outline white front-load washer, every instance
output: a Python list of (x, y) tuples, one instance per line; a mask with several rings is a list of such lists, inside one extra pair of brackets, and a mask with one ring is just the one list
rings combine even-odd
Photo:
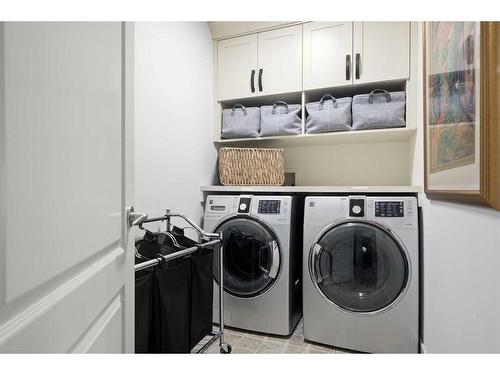
[[(302, 225), (303, 199), (291, 196), (225, 195), (209, 195), (206, 200), (204, 220), (204, 229), (211, 232), (223, 232), (224, 319), (226, 325), (237, 328), (277, 335), (290, 335), (301, 317), (302, 237)], [(214, 322), (218, 323), (219, 295), (214, 292)], [(218, 291), (218, 256), (214, 263), (214, 288)]]
[(401, 196), (387, 197), (355, 196), (337, 196), (333, 197), (309, 197), (305, 198), (304, 220), (303, 287), (304, 336), (306, 340), (358, 351), (376, 353), (417, 353), (419, 346), (419, 294), (418, 290), (419, 264), (418, 253), (419, 246), (417, 201), (415, 197)]

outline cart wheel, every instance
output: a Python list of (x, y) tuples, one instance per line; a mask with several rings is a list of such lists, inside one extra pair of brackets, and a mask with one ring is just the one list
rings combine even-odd
[(220, 351), (221, 354), (230, 354), (232, 352), (232, 348), (231, 345), (227, 344), (223, 344), (223, 346), (221, 346)]

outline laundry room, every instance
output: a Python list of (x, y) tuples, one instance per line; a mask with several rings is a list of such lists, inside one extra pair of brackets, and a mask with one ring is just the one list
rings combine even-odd
[[(196, 2), (179, 5), (179, 10), (127, 6), (122, 13), (109, 7), (38, 12), (38, 8), (0, 11), (0, 361), (21, 362), (10, 354), (118, 353), (131, 355), (111, 356), (108, 366), (125, 357), (130, 370), (149, 361), (161, 366), (171, 360), (181, 365), (198, 353), (224, 368), (236, 357), (239, 364), (272, 359), (272, 371), (281, 371), (284, 361), (365, 361), (380, 354), (404, 354), (416, 363), (437, 354), (491, 354), (497, 366), (500, 359), (500, 115), (500, 21), (492, 19), (487, 7), (459, 1), (453, 11), (429, 2), (412, 17), (387, 0), (388, 13), (372, 2), (364, 1), (360, 11), (319, 0), (317, 9), (298, 2), (262, 4), (251, 12), (238, 15), (238, 2), (223, 1), (225, 7)], [(478, 365), (472, 360), (462, 370)]]

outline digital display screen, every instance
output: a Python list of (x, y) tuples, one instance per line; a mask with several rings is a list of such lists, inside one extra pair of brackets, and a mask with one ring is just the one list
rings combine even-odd
[(276, 214), (280, 213), (280, 200), (260, 200), (259, 202), (258, 209), (258, 213), (261, 213)]
[(400, 201), (395, 202), (375, 202), (375, 217), (404, 217), (404, 202)]

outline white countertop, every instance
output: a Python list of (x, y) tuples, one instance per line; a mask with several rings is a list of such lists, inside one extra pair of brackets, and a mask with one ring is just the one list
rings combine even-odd
[(201, 193), (216, 192), (258, 192), (295, 193), (421, 193), (421, 186), (201, 186)]

